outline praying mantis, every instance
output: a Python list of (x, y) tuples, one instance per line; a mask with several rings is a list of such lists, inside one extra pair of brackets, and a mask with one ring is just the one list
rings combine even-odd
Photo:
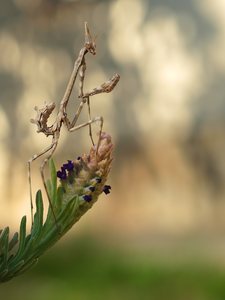
[[(53, 207), (47, 189), (44, 172), (46, 164), (52, 156), (56, 149), (59, 141), (61, 129), (63, 125), (64, 125), (70, 133), (86, 126), (89, 126), (89, 133), (93, 146), (94, 142), (92, 135), (91, 124), (96, 122), (100, 122), (100, 130), (99, 137), (96, 148), (96, 155), (98, 155), (98, 150), (103, 124), (103, 116), (98, 116), (91, 119), (90, 101), (90, 97), (102, 93), (107, 93), (111, 92), (120, 80), (120, 76), (116, 74), (107, 81), (90, 91), (85, 93), (83, 90), (86, 67), (85, 55), (89, 53), (95, 56), (96, 52), (96, 48), (95, 39), (93, 39), (90, 33), (87, 22), (85, 22), (85, 42), (79, 53), (78, 57), (76, 60), (68, 83), (63, 97), (60, 103), (57, 115), (55, 120), (50, 127), (47, 123), (49, 118), (56, 106), (54, 102), (47, 104), (46, 102), (42, 108), (35, 107), (37, 114), (35, 119), (31, 119), (32, 123), (36, 124), (38, 128), (37, 133), (41, 132), (47, 136), (51, 136), (52, 140), (50, 145), (39, 153), (32, 156), (28, 161), (28, 175), (30, 199), (31, 217), (32, 225), (34, 220), (33, 215), (32, 185), (31, 178), (31, 166), (32, 162), (44, 155), (46, 155), (40, 166), (40, 172), (42, 180), (48, 199), (51, 211), (52, 211), (55, 222), (57, 224), (56, 218)], [(79, 79), (79, 91), (78, 98), (80, 103), (71, 122), (68, 118), (66, 110), (77, 76)], [(80, 114), (85, 104), (87, 103), (89, 120), (87, 122), (77, 125)]]

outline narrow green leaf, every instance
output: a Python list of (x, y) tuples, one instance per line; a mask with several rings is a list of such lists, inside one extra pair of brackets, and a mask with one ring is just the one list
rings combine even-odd
[(52, 191), (51, 189), (52, 201), (54, 202), (56, 201), (57, 189), (57, 177), (55, 165), (53, 159), (50, 159), (49, 162), (49, 166), (51, 178), (51, 185)]
[(45, 228), (48, 225), (52, 225), (55, 221), (55, 219), (53, 215), (52, 209), (53, 208), (55, 216), (57, 209), (55, 208), (57, 201), (57, 177), (55, 165), (53, 159), (50, 159), (49, 162), (50, 175), (51, 179), (46, 181), (47, 191), (50, 198), (51, 204), (52, 202), (52, 207), (49, 205), (48, 213), (47, 214), (47, 218), (48, 222), (44, 225), (46, 225)]
[(62, 208), (62, 201), (64, 192), (64, 188), (60, 186), (59, 186), (57, 190), (57, 194), (56, 198), (57, 196), (56, 203), (56, 210), (57, 212), (61, 210)]
[(36, 212), (34, 216), (34, 222), (32, 227), (29, 241), (26, 245), (26, 246), (24, 250), (23, 257), (27, 256), (32, 247), (33, 248), (35, 243), (37, 243), (37, 240), (40, 236), (42, 232), (43, 218), (43, 211), (44, 209), (42, 195), (41, 190), (38, 190), (37, 194), (36, 192)]
[(52, 202), (52, 185), (50, 180), (48, 179), (46, 182), (47, 191), (49, 196)]
[(14, 234), (12, 238), (9, 243), (9, 251), (13, 249), (13, 247), (17, 244), (18, 240), (18, 232), (14, 233)]
[(0, 255), (3, 251), (3, 247), (5, 243), (5, 239), (6, 237), (9, 233), (9, 227), (5, 227), (7, 228), (4, 228), (4, 230), (2, 230), (0, 238)]
[(1, 262), (0, 269), (2, 269), (2, 270), (6, 268), (8, 256), (9, 238), (9, 227), (6, 227), (3, 231), (1, 237), (0, 243), (1, 255)]
[(50, 194), (50, 200), (52, 205), (49, 204), (48, 209), (47, 215), (46, 219), (49, 221), (45, 224), (47, 225), (47, 224), (51, 226), (52, 226), (52, 225), (55, 221), (55, 219), (53, 215), (52, 208), (54, 211), (55, 217), (57, 213), (57, 210), (55, 206), (56, 202), (56, 197), (57, 199), (56, 195), (57, 195), (54, 191), (53, 193), (52, 182), (51, 184), (50, 180), (47, 180), (46, 184), (48, 193), (49, 196)]
[(19, 247), (17, 252), (15, 256), (16, 260), (21, 255), (23, 250), (24, 250), (26, 237), (26, 216), (22, 216), (24, 217), (21, 220), (20, 226), (19, 243)]
[(43, 223), (43, 209), (44, 211), (42, 195), (41, 190), (39, 190), (36, 195), (36, 212), (34, 216), (34, 221), (33, 226), (31, 232), (31, 234), (32, 238), (36, 239), (39, 235), (41, 232), (42, 227)]

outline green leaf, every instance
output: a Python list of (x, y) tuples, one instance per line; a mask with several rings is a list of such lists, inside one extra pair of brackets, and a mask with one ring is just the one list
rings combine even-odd
[(0, 243), (1, 257), (1, 262), (0, 269), (4, 270), (7, 264), (8, 255), (9, 239), (9, 227), (6, 227), (3, 231), (1, 235)]
[(3, 252), (4, 247), (5, 243), (5, 240), (9, 233), (9, 227), (5, 227), (7, 228), (3, 228), (5, 229), (1, 231), (0, 242), (0, 254), (4, 253)]
[(50, 180), (49, 178), (46, 182), (47, 191), (49, 196), (52, 202), (52, 185)]
[(57, 190), (57, 193), (56, 198), (57, 196), (56, 203), (56, 212), (58, 213), (62, 208), (62, 203), (64, 191), (64, 188), (60, 186), (59, 186)]
[(44, 211), (42, 195), (41, 190), (39, 190), (36, 195), (36, 212), (34, 216), (34, 222), (33, 224), (31, 237), (36, 239), (40, 235), (43, 223), (43, 211)]
[(54, 205), (56, 200), (57, 190), (57, 175), (55, 165), (53, 159), (50, 159), (49, 162), (49, 166), (51, 178), (51, 196), (52, 196), (51, 198), (53, 202)]
[(14, 234), (12, 238), (9, 243), (9, 251), (13, 249), (13, 248), (18, 242), (18, 232), (14, 233)]
[(20, 227), (19, 242), (19, 247), (15, 257), (17, 258), (21, 256), (23, 249), (24, 251), (26, 236), (26, 216), (22, 216), (24, 217), (21, 219)]

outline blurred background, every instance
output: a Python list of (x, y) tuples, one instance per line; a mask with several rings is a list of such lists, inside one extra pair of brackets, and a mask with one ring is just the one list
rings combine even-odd
[[(114, 1), (82, 0), (3, 0), (0, 4), (0, 187), (1, 194), (0, 209), (0, 228), (9, 225), (12, 232), (18, 230), (20, 219), (25, 214), (30, 216), (27, 170), (27, 159), (50, 144), (51, 139), (36, 133), (36, 128), (28, 121), (35, 116), (34, 105), (40, 106), (46, 101), (55, 101), (58, 105), (62, 97), (75, 60), (84, 42), (84, 21), (88, 21), (92, 33), (97, 35), (97, 57), (87, 56), (86, 90), (97, 86), (116, 73), (121, 74), (121, 80), (113, 93), (92, 98), (92, 116), (104, 116), (104, 130), (112, 135), (115, 147), (113, 168), (108, 182), (112, 187), (112, 192), (109, 196), (102, 195), (96, 205), (80, 221), (63, 240), (46, 254), (32, 271), (1, 286), (0, 299), (75, 299), (79, 300), (100, 299), (183, 299), (209, 300), (225, 299), (225, 161), (224, 157), (225, 141), (225, 2), (221, 0), (118, 0)], [(61, 163), (89, 150), (91, 143), (87, 133), (89, 129), (85, 128), (70, 135), (64, 130), (54, 159), (59, 169)], [(39, 172), (40, 159), (32, 166), (33, 192), (42, 187)], [(75, 92), (68, 107), (71, 119), (78, 104)], [(80, 122), (87, 120), (87, 109), (83, 110)]]

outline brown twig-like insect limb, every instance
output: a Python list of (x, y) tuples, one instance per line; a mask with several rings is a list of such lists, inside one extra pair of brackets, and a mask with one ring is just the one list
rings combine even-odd
[[(57, 225), (56, 217), (54, 211), (49, 195), (48, 195), (46, 183), (44, 175), (44, 169), (48, 161), (52, 156), (57, 147), (60, 135), (62, 125), (64, 124), (70, 133), (86, 126), (89, 126), (89, 133), (92, 143), (94, 144), (92, 135), (91, 124), (96, 122), (100, 122), (100, 138), (103, 125), (103, 117), (99, 117), (91, 118), (90, 105), (90, 97), (97, 94), (111, 92), (118, 82), (121, 77), (117, 74), (110, 79), (98, 87), (89, 92), (85, 93), (83, 91), (84, 82), (86, 66), (85, 57), (86, 53), (96, 54), (96, 44), (90, 33), (87, 23), (85, 21), (85, 43), (83, 47), (80, 51), (78, 57), (75, 62), (73, 70), (71, 75), (64, 95), (60, 103), (59, 109), (54, 123), (50, 126), (47, 125), (48, 119), (55, 107), (55, 103), (46, 104), (41, 108), (35, 107), (37, 114), (35, 119), (31, 119), (32, 123), (36, 124), (38, 128), (37, 132), (41, 132), (48, 136), (52, 136), (52, 141), (49, 146), (38, 154), (33, 155), (28, 162), (28, 173), (30, 196), (31, 215), (32, 223), (33, 225), (33, 206), (32, 193), (31, 170), (31, 163), (38, 158), (47, 153), (49, 153), (42, 162), (40, 167), (40, 171), (42, 179), (47, 195), (50, 207), (51, 208), (56, 225)], [(78, 74), (79, 78), (79, 95), (80, 103), (72, 121), (69, 120), (67, 116), (66, 109)], [(76, 124), (85, 103), (88, 105), (88, 109), (89, 121), (76, 126)], [(96, 154), (98, 150), (100, 140), (99, 138), (96, 149)]]

